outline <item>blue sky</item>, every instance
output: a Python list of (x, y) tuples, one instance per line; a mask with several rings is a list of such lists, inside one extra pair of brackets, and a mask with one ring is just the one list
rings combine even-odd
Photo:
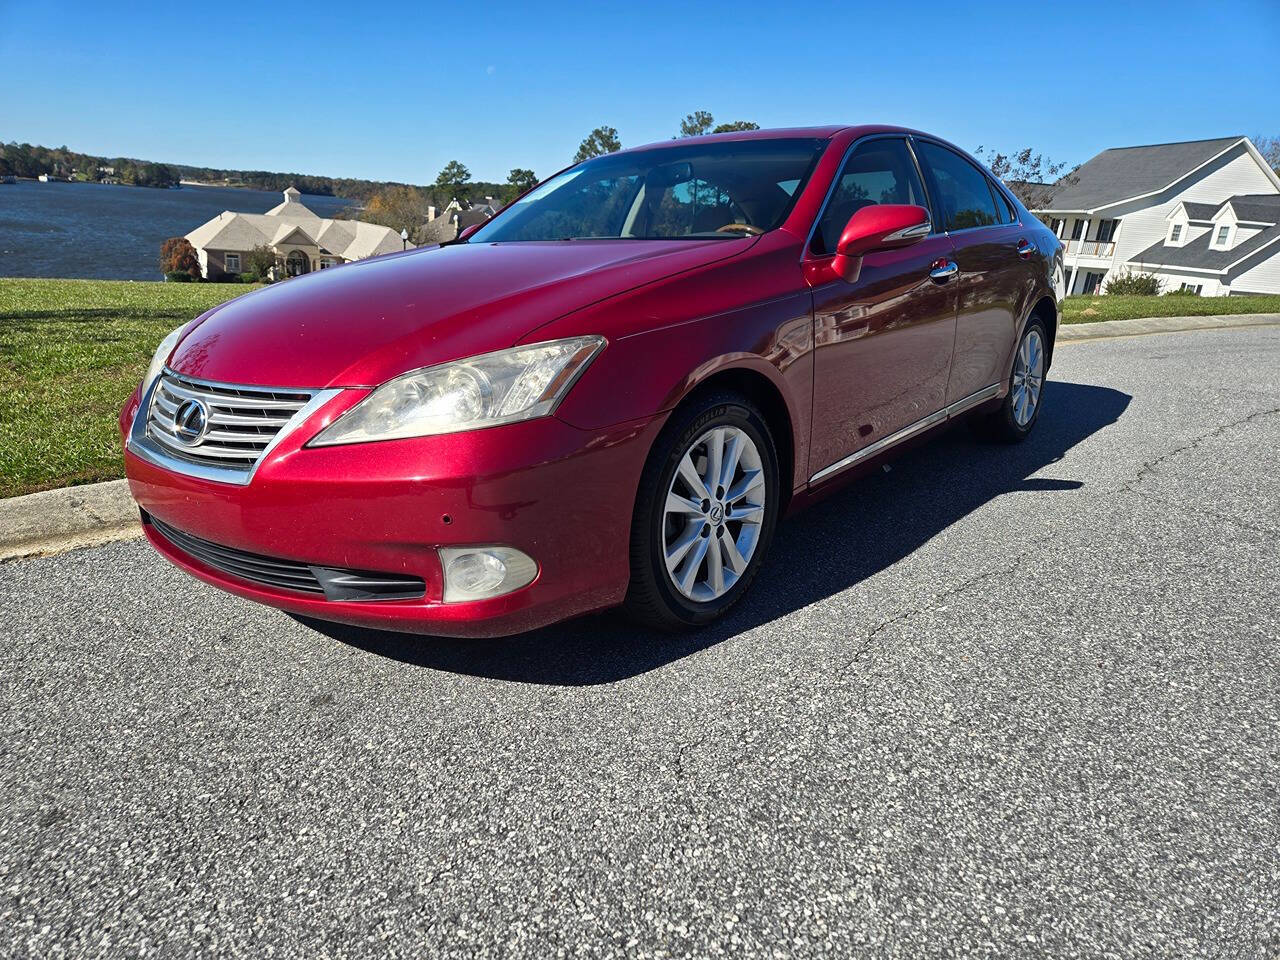
[(0, 2), (0, 56), (8, 80), (0, 100), (0, 137), (97, 153), (204, 165), (431, 183), (448, 159), (461, 159), (478, 179), (503, 180), (514, 165), (548, 175), (568, 161), (582, 137), (599, 124), (615, 125), (625, 146), (670, 137), (685, 113), (706, 108), (720, 120), (749, 119), (767, 126), (870, 121), (901, 123), (935, 132), (967, 148), (1034, 146), (1056, 159), (1081, 162), (1103, 147), (1253, 133), (1280, 135), (1280, 2), (1030, 3), (731, 3), (459, 4), (322, 3), (219, 5)]

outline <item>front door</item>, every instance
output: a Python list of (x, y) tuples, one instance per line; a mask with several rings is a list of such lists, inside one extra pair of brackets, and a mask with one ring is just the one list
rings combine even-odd
[(1027, 245), (1026, 230), (1016, 222), (1015, 212), (984, 172), (963, 156), (939, 144), (916, 139), (914, 145), (945, 227), (955, 245), (953, 257), (959, 268), (955, 286), (959, 301), (954, 356), (946, 399), (948, 405), (974, 398), (992, 385), (1004, 382), (1011, 350), (1018, 337), (1019, 298), (1030, 285), (1032, 262), (1020, 256), (1020, 245)]
[[(931, 278), (931, 271), (949, 261), (953, 245), (947, 236), (937, 232), (909, 247), (865, 255), (857, 281), (831, 280), (814, 289), (815, 355), (813, 425), (809, 474), (814, 477), (860, 450), (930, 416), (944, 406), (954, 340), (956, 302), (950, 277)], [(814, 233), (808, 257), (817, 262), (834, 254), (836, 242), (853, 213), (863, 206), (880, 203), (929, 205), (915, 162), (903, 138), (893, 137), (863, 141), (849, 156)]]

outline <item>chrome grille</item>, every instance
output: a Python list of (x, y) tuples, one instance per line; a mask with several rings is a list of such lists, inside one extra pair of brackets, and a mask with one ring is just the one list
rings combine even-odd
[[(168, 455), (187, 462), (212, 466), (224, 470), (249, 474), (276, 436), (316, 395), (315, 391), (218, 384), (183, 376), (166, 369), (156, 383), (147, 417), (146, 435)], [(179, 438), (180, 427), (175, 421), (187, 401), (197, 401), (207, 412), (207, 427), (193, 443)]]

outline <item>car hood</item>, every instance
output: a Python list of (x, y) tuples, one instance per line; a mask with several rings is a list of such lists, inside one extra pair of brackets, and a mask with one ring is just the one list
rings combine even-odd
[(585, 240), (495, 244), (460, 244), (416, 250), (321, 271), (267, 287), (231, 301), (209, 312), (181, 341), (169, 364), (183, 374), (222, 382), (305, 388), (373, 386), (409, 370), (508, 347), (547, 322), (629, 289), (740, 254), (753, 245), (753, 238), (722, 240)]

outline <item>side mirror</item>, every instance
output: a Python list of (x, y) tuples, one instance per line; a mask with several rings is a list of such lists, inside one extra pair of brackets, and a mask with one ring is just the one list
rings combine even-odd
[(462, 241), (465, 240), (475, 233), (484, 223), (476, 223), (467, 227), (460, 232), (456, 240)]
[(926, 238), (932, 228), (928, 210), (922, 206), (903, 204), (880, 204), (863, 207), (853, 214), (839, 239), (832, 267), (838, 274), (851, 282), (855, 281), (860, 270), (862, 256), (875, 251), (907, 246)]

